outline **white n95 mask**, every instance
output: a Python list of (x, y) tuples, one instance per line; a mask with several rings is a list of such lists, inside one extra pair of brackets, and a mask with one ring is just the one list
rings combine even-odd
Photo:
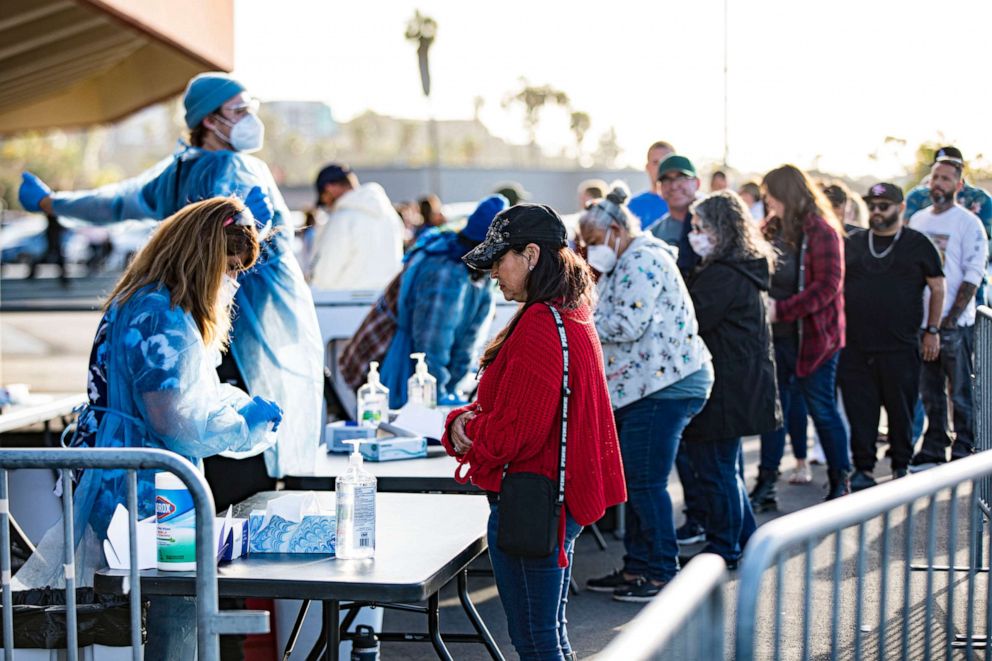
[(229, 143), (235, 151), (246, 153), (252, 153), (261, 149), (264, 142), (264, 124), (253, 112), (249, 112), (233, 125), (221, 118), (222, 122), (230, 128), (230, 134), (227, 138), (218, 131), (213, 130), (220, 138)]

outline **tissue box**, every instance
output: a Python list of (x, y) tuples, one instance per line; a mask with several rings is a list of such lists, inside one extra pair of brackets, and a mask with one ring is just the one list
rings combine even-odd
[(248, 521), (248, 554), (263, 553), (312, 553), (333, 555), (335, 551), (336, 518), (334, 514), (305, 514), (300, 522), (289, 521), (277, 515), (272, 516), (264, 527), (265, 510), (258, 510), (250, 513)]
[[(222, 561), (229, 561), (239, 558), (244, 557), (248, 555), (248, 519), (242, 518), (232, 518), (230, 521), (230, 533), (233, 537), (231, 548), (226, 550), (224, 554), (217, 559)], [(215, 525), (215, 530), (222, 530), (225, 523), (225, 518), (217, 517)], [(223, 545), (225, 540), (220, 540), (218, 544)]]
[(345, 421), (339, 421), (327, 424), (325, 434), (327, 451), (331, 453), (352, 453), (352, 446), (343, 441), (357, 438), (363, 440), (370, 439), (374, 439), (376, 435), (376, 429), (372, 428), (353, 425), (347, 425)]
[(378, 462), (425, 457), (427, 456), (427, 440), (423, 437), (393, 437), (377, 439), (361, 445), (360, 452), (366, 460)]

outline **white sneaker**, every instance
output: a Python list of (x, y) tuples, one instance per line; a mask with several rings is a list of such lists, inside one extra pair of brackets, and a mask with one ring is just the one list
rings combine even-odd
[(826, 465), (827, 461), (821, 444), (817, 436), (814, 440), (814, 445), (812, 450), (809, 455), (809, 463), (816, 465)]

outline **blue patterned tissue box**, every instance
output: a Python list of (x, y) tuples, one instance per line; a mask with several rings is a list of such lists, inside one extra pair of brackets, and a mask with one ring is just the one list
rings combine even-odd
[(274, 514), (263, 529), (262, 525), (265, 515), (264, 509), (250, 512), (249, 521), (249, 554), (260, 553), (294, 553), (335, 554), (335, 544), (336, 518), (334, 514), (318, 514), (304, 515), (299, 523), (291, 522)]
[(427, 457), (427, 440), (423, 437), (388, 437), (361, 444), (360, 452), (367, 461), (380, 462)]

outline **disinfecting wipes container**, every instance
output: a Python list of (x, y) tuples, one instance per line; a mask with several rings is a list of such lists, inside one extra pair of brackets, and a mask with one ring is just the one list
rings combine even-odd
[(157, 529), (158, 569), (164, 571), (196, 571), (195, 541), (195, 513), (192, 496), (182, 481), (171, 473), (159, 472), (155, 476)]

